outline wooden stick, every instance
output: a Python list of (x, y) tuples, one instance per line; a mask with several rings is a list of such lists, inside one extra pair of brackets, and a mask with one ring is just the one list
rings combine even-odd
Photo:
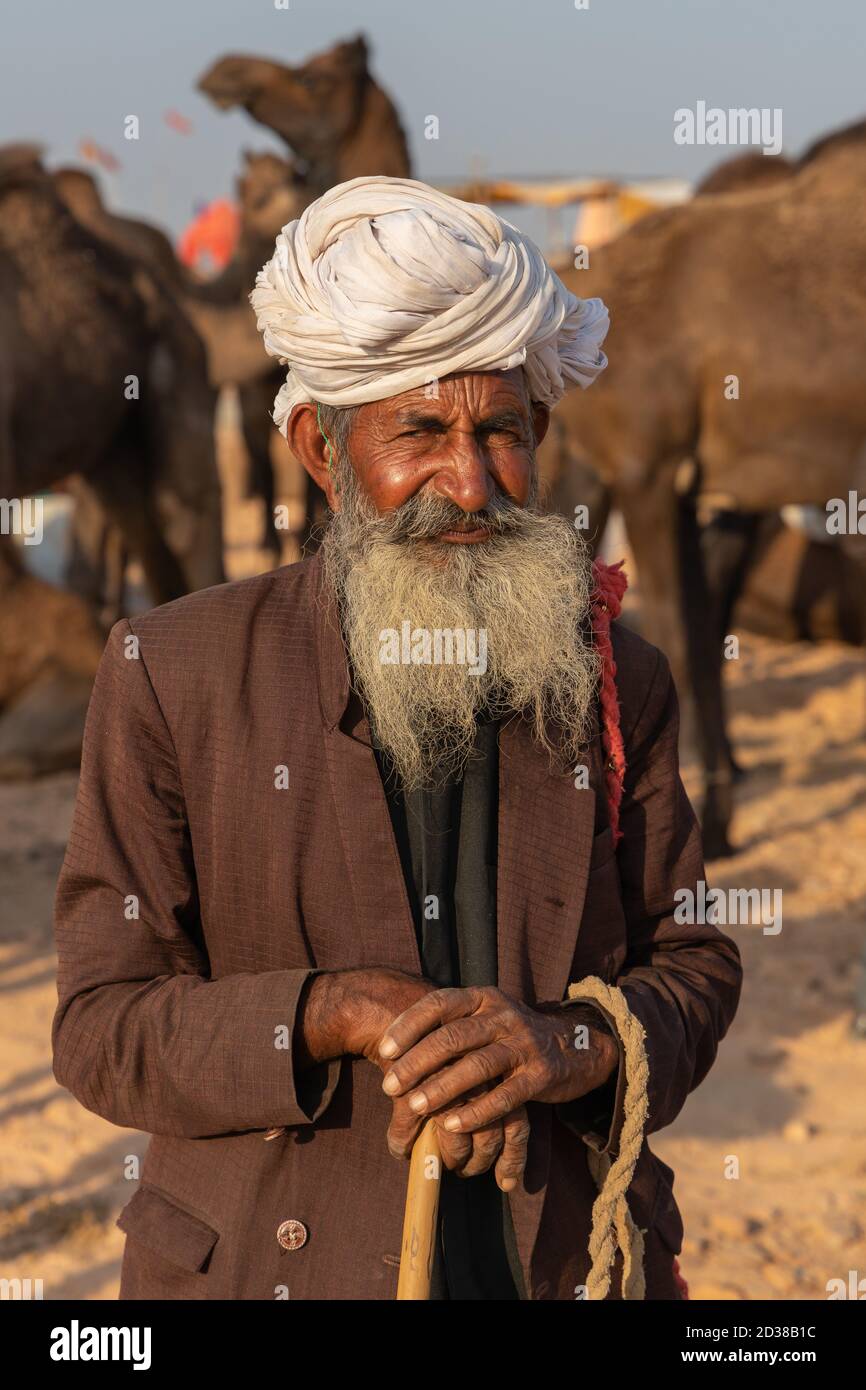
[(435, 1120), (429, 1119), (413, 1145), (408, 1179), (397, 1299), (423, 1301), (429, 1299), (434, 1254), (436, 1246), (437, 1224), (442, 1163)]

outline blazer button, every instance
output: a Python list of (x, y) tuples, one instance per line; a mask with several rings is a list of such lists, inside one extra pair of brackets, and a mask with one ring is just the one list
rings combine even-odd
[(281, 1223), (277, 1231), (277, 1239), (279, 1243), (285, 1250), (294, 1251), (303, 1247), (307, 1241), (309, 1233), (307, 1228), (301, 1221), (294, 1219), (287, 1219)]

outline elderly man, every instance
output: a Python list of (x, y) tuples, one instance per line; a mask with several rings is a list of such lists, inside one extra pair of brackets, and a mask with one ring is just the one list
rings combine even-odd
[[(585, 545), (566, 521), (538, 510), (535, 453), (560, 394), (604, 369), (605, 306), (570, 296), (530, 241), (491, 213), (407, 180), (379, 178), (338, 185), (284, 229), (251, 297), (268, 350), (289, 366), (273, 416), (334, 513), (315, 559), (188, 597), (113, 628), (92, 698), (75, 821), (56, 901), (61, 995), (54, 1026), (55, 1074), (84, 1104), (116, 1123), (152, 1132), (141, 1183), (118, 1221), (127, 1235), (121, 1298), (393, 1299), (396, 1288), (408, 1154), (423, 1122), (434, 1116), (444, 1167), (431, 1296), (452, 1299), (573, 1299), (586, 1291), (597, 1164), (619, 1153), (627, 1087), (622, 1018), (632, 1023), (647, 1063), (645, 1131), (668, 1125), (708, 1070), (736, 1008), (740, 981), (737, 948), (712, 926), (675, 921), (674, 894), (703, 877), (698, 831), (677, 772), (677, 702), (664, 656), (611, 621), (616, 584), (602, 603)], [(683, 1234), (667, 1168), (653, 1156), (637, 1130), (629, 1228), (641, 1231), (639, 1293), (662, 1300), (682, 1296), (675, 1258)], [(616, 1254), (607, 1296), (621, 1298), (630, 1255)], [(590, 1002), (569, 997), (591, 979)]]

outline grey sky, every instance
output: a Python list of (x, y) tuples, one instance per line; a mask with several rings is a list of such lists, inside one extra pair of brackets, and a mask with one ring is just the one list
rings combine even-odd
[[(292, 62), (362, 30), (371, 41), (374, 71), (397, 102), (409, 137), (418, 178), (464, 177), (474, 166), (499, 175), (668, 175), (695, 178), (727, 152), (674, 144), (673, 112), (703, 99), (710, 105), (783, 108), (785, 150), (796, 152), (815, 136), (864, 114), (863, 64), (866, 12), (863, 0), (621, 0), (591, 0), (588, 11), (576, 11), (573, 0), (292, 0), (287, 12), (264, 0), (2, 0), (4, 39), (0, 60), (3, 140), (42, 140), (51, 164), (75, 160), (78, 140), (86, 135), (111, 149), (124, 165), (105, 190), (114, 206), (143, 213), (177, 231), (201, 201), (230, 191), (241, 148), (281, 147), (276, 139), (242, 113), (221, 114), (193, 91), (196, 76), (217, 56), (238, 50)], [(163, 112), (172, 106), (194, 121), (193, 135), (177, 136), (163, 122)], [(123, 140), (122, 119), (132, 112), (142, 121), (139, 142)], [(440, 140), (424, 140), (424, 117), (439, 116)]]

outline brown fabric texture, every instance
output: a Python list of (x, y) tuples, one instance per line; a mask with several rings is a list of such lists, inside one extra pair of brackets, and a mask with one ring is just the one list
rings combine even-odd
[[(416, 938), (387, 805), (363, 713), (350, 693), (345, 651), (317, 558), (248, 580), (201, 591), (114, 627), (101, 663), (89, 711), (78, 800), (56, 900), (59, 1001), (53, 1028), (55, 1076), (86, 1106), (114, 1123), (152, 1133), (139, 1189), (120, 1217), (127, 1236), (120, 1298), (188, 1299), (394, 1299), (408, 1165), (389, 1156), (384, 1138), (391, 1111), (378, 1067), (346, 1057), (311, 1075), (294, 1076), (290, 1043), (299, 995), (312, 971), (383, 965), (419, 974)], [(709, 1069), (737, 1007), (741, 972), (736, 945), (711, 925), (677, 925), (673, 893), (704, 877), (698, 828), (678, 775), (676, 698), (664, 656), (618, 624), (613, 633), (628, 769), (617, 852), (606, 819), (598, 739), (589, 753), (590, 789), (575, 789), (573, 774), (556, 772), (517, 716), (501, 728), (497, 889), (499, 987), (529, 1004), (562, 1000), (569, 983), (590, 973), (619, 984), (646, 1029), (651, 1081), (649, 1133), (670, 1123)], [(581, 1138), (548, 1105), (532, 1104), (529, 1166), (510, 1202), (529, 1297), (570, 1300), (586, 1276), (593, 1187)], [(671, 1267), (683, 1235), (669, 1172), (644, 1146), (629, 1201), (646, 1238), (647, 1297), (678, 1298)], [(292, 1217), (309, 1233), (300, 1249), (283, 1250), (277, 1228)], [(620, 1084), (607, 1147), (615, 1147), (622, 1114)], [(287, 1135), (264, 1141), (271, 1126), (288, 1126)]]

